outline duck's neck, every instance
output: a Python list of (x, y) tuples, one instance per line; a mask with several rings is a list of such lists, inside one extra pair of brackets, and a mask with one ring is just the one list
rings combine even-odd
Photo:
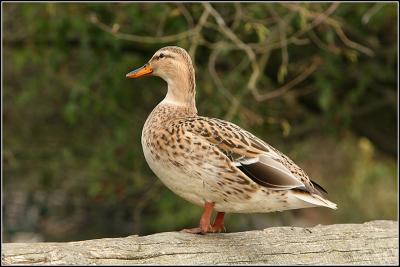
[(195, 100), (195, 80), (194, 71), (187, 71), (187, 73), (182, 72), (175, 76), (172, 76), (165, 79), (168, 84), (168, 91), (166, 96), (161, 103), (185, 107), (197, 113), (196, 105)]

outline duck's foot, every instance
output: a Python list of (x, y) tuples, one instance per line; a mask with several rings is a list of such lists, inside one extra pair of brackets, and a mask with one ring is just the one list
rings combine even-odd
[(182, 232), (194, 234), (218, 233), (222, 232), (226, 232), (226, 230), (224, 224), (224, 217), (225, 213), (223, 212), (218, 212), (213, 224), (214, 225), (210, 225), (210, 221), (213, 207), (214, 207), (214, 203), (206, 202), (205, 201), (204, 210), (204, 211), (200, 220), (200, 224), (199, 227), (188, 229), (184, 229), (179, 232)]
[(224, 224), (224, 217), (225, 213), (223, 212), (218, 212), (218, 213), (212, 226), (212, 231), (215, 233), (227, 232), (226, 231)]
[(179, 232), (181, 232), (195, 234), (200, 234), (213, 233), (217, 233), (226, 232), (226, 230), (223, 224), (216, 226), (210, 226), (206, 229), (202, 229), (201, 227), (192, 228), (188, 229), (184, 229)]
[(210, 221), (212, 213), (212, 210), (214, 206), (214, 203), (210, 202), (205, 202), (204, 206), (204, 210), (200, 220), (200, 224), (199, 227), (188, 229), (184, 229), (180, 231), (183, 232), (195, 234), (198, 234), (213, 233), (214, 231), (213, 227), (210, 225)]
[(217, 233), (226, 232), (226, 228), (225, 228), (224, 224), (221, 224), (217, 226), (212, 226), (212, 233)]
[(209, 227), (204, 228), (202, 227), (198, 227), (194, 228), (186, 229), (181, 230), (180, 232), (195, 234), (201, 234), (212, 233), (213, 231), (212, 232), (212, 228), (209, 224)]
[(183, 229), (180, 232), (195, 234), (203, 234), (203, 232), (202, 232), (200, 227), (196, 227), (198, 228)]

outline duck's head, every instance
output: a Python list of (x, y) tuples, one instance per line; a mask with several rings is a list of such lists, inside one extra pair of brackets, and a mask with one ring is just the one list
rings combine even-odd
[(168, 92), (164, 101), (184, 105), (194, 105), (195, 89), (195, 75), (192, 61), (188, 53), (182, 48), (175, 46), (169, 46), (159, 49), (145, 65), (126, 74), (126, 78), (137, 78), (147, 76), (159, 76), (168, 83)]

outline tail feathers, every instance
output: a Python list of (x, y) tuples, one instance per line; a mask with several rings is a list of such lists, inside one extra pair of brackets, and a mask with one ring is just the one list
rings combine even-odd
[(316, 194), (312, 193), (307, 193), (303, 191), (295, 190), (297, 191), (293, 192), (295, 197), (299, 199), (312, 205), (318, 206), (322, 206), (327, 207), (333, 209), (337, 209), (337, 205), (334, 203)]

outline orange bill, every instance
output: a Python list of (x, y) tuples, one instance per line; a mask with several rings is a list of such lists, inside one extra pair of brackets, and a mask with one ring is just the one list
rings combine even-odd
[(136, 69), (132, 71), (127, 74), (126, 75), (127, 78), (137, 78), (146, 76), (150, 75), (153, 71), (153, 69), (146, 64), (140, 68)]

